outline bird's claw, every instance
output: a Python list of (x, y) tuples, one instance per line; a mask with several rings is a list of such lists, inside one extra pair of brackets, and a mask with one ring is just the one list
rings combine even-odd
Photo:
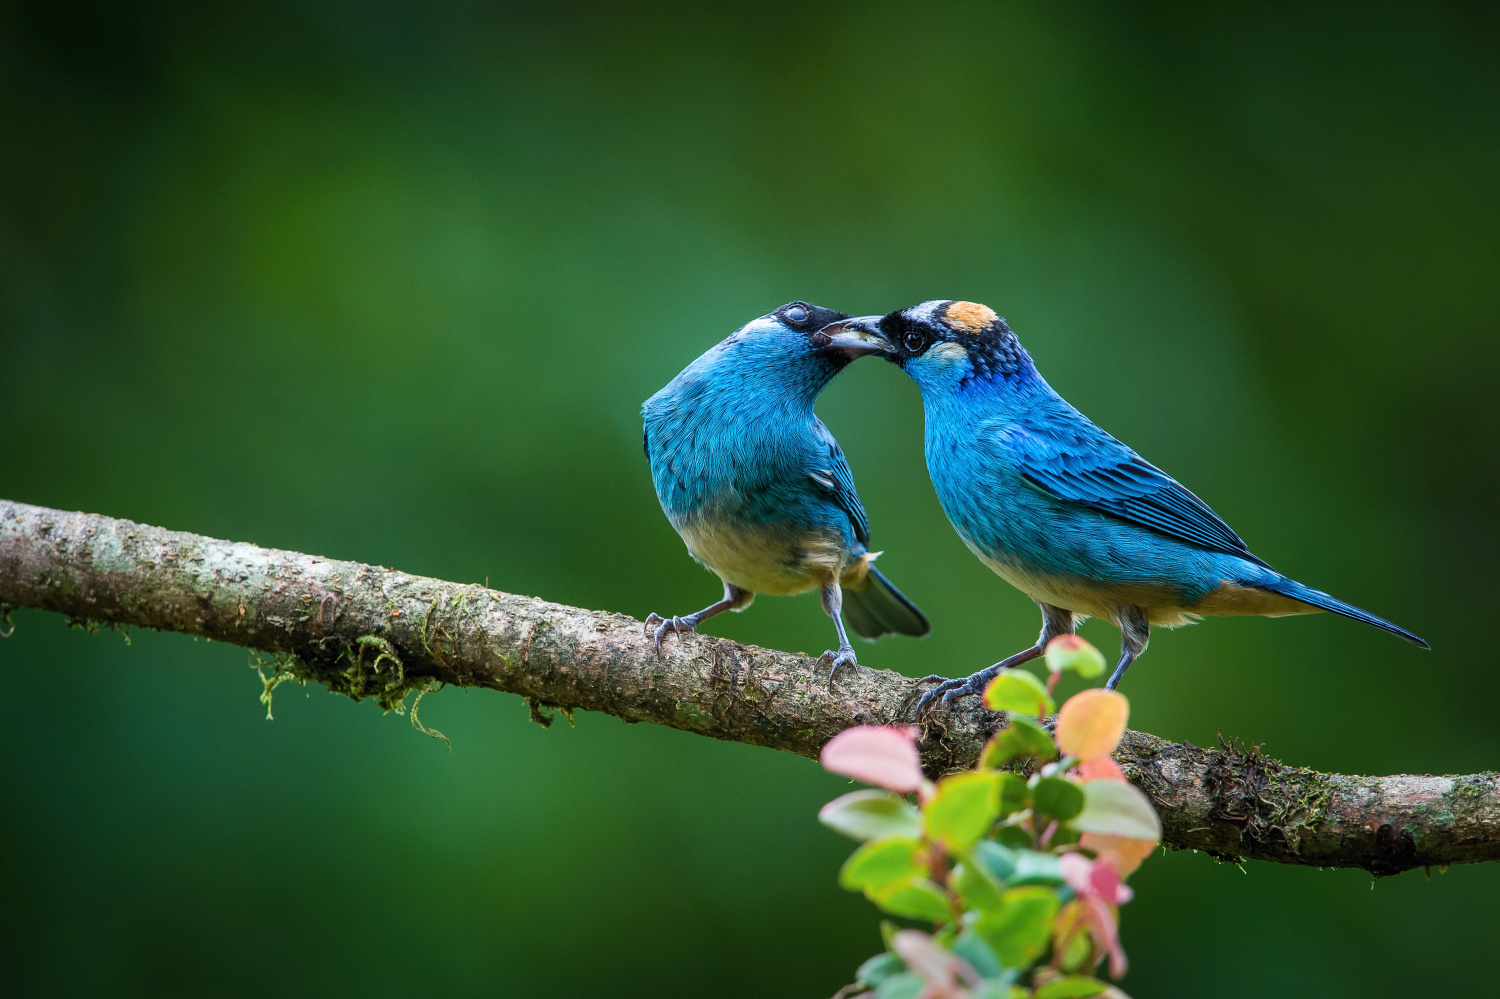
[(858, 665), (856, 654), (853, 648), (849, 646), (845, 646), (836, 651), (827, 649), (818, 659), (819, 665), (826, 665), (830, 667), (828, 683), (831, 688), (837, 669), (841, 666), (847, 665), (851, 666)]
[(916, 682), (923, 683), (937, 681), (938, 685), (922, 695), (915, 707), (915, 716), (920, 718), (925, 711), (929, 710), (937, 699), (941, 696), (941, 706), (945, 709), (949, 708), (955, 699), (965, 696), (982, 694), (997, 672), (997, 667), (990, 667), (963, 678), (944, 678), (932, 675)]
[(669, 631), (680, 633), (691, 633), (696, 631), (696, 622), (687, 618), (675, 616), (669, 619), (652, 612), (644, 621), (644, 631), (647, 636), (652, 638), (656, 652), (659, 658), (663, 655), (662, 640)]
[(664, 618), (652, 611), (643, 622), (643, 631), (646, 636), (650, 637), (653, 628), (662, 622)]

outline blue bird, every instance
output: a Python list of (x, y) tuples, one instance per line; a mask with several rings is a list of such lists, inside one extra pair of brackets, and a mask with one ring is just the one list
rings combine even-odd
[(1389, 631), (1426, 650), (1427, 642), (1393, 623), (1284, 576), (1250, 551), (1240, 537), (1195, 494), (1093, 423), (1051, 389), (1004, 320), (984, 305), (959, 301), (930, 301), (880, 317), (864, 317), (830, 326), (829, 335), (863, 334), (888, 341), (886, 356), (917, 383), (924, 401), (926, 461), (937, 494), (956, 532), (981, 561), (1040, 605), (1044, 623), (1036, 645), (968, 677), (942, 681), (918, 702), (919, 713), (941, 694), (945, 707), (955, 697), (981, 692), (998, 671), (1038, 658), (1051, 638), (1070, 633), (1087, 617), (1107, 619), (1122, 630), (1122, 653), (1106, 687), (1113, 689), (1148, 644), (1151, 625), (1178, 627), (1208, 615), (1288, 615), (1330, 611)]
[(823, 608), (835, 623), (840, 647), (822, 655), (832, 678), (839, 666), (857, 664), (840, 612), (859, 636), (871, 640), (890, 633), (923, 636), (931, 629), (925, 616), (872, 565), (879, 552), (869, 552), (869, 525), (843, 452), (825, 425), (813, 413), (820, 391), (855, 357), (882, 351), (886, 342), (856, 332), (825, 334), (821, 329), (849, 315), (797, 301), (749, 323), (696, 359), (643, 405), (644, 446), (661, 506), (693, 557), (722, 579), (724, 598), (693, 614), (667, 619), (651, 613), (645, 624), (659, 654), (667, 632), (692, 632), (706, 617), (748, 607), (757, 593), (792, 595), (819, 588)]

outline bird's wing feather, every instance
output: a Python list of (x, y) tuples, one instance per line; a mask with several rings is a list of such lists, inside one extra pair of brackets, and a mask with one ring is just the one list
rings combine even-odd
[(862, 544), (869, 544), (869, 527), (867, 515), (856, 492), (852, 472), (840, 447), (820, 420), (816, 426), (820, 440), (827, 448), (826, 455), (808, 475), (817, 487), (837, 504), (848, 517), (856, 539)]
[[(1188, 489), (1090, 422), (1084, 427), (1069, 419), (1070, 426), (1060, 427), (1054, 423), (1032, 422), (1030, 426), (1013, 427), (1006, 435), (1008, 447), (1024, 478), (1059, 499), (1074, 502), (1156, 530), (1188, 543), (1266, 564), (1251, 553), (1243, 541), (1211, 508)], [(1074, 420), (1086, 419), (1075, 411)]]

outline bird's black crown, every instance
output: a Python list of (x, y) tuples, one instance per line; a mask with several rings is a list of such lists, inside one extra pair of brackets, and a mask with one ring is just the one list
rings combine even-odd
[(1021, 375), (1032, 369), (1030, 359), (1005, 321), (986, 305), (965, 301), (941, 300), (890, 313), (879, 324), (881, 332), (894, 346), (894, 360), (900, 363), (922, 355), (939, 343), (948, 342), (962, 346), (968, 356), (972, 370), (962, 383)]

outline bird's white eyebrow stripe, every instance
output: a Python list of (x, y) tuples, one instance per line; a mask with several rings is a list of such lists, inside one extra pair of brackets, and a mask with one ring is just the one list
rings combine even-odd
[(927, 321), (933, 320), (938, 308), (946, 305), (948, 300), (929, 300), (907, 310), (906, 314), (909, 319)]

